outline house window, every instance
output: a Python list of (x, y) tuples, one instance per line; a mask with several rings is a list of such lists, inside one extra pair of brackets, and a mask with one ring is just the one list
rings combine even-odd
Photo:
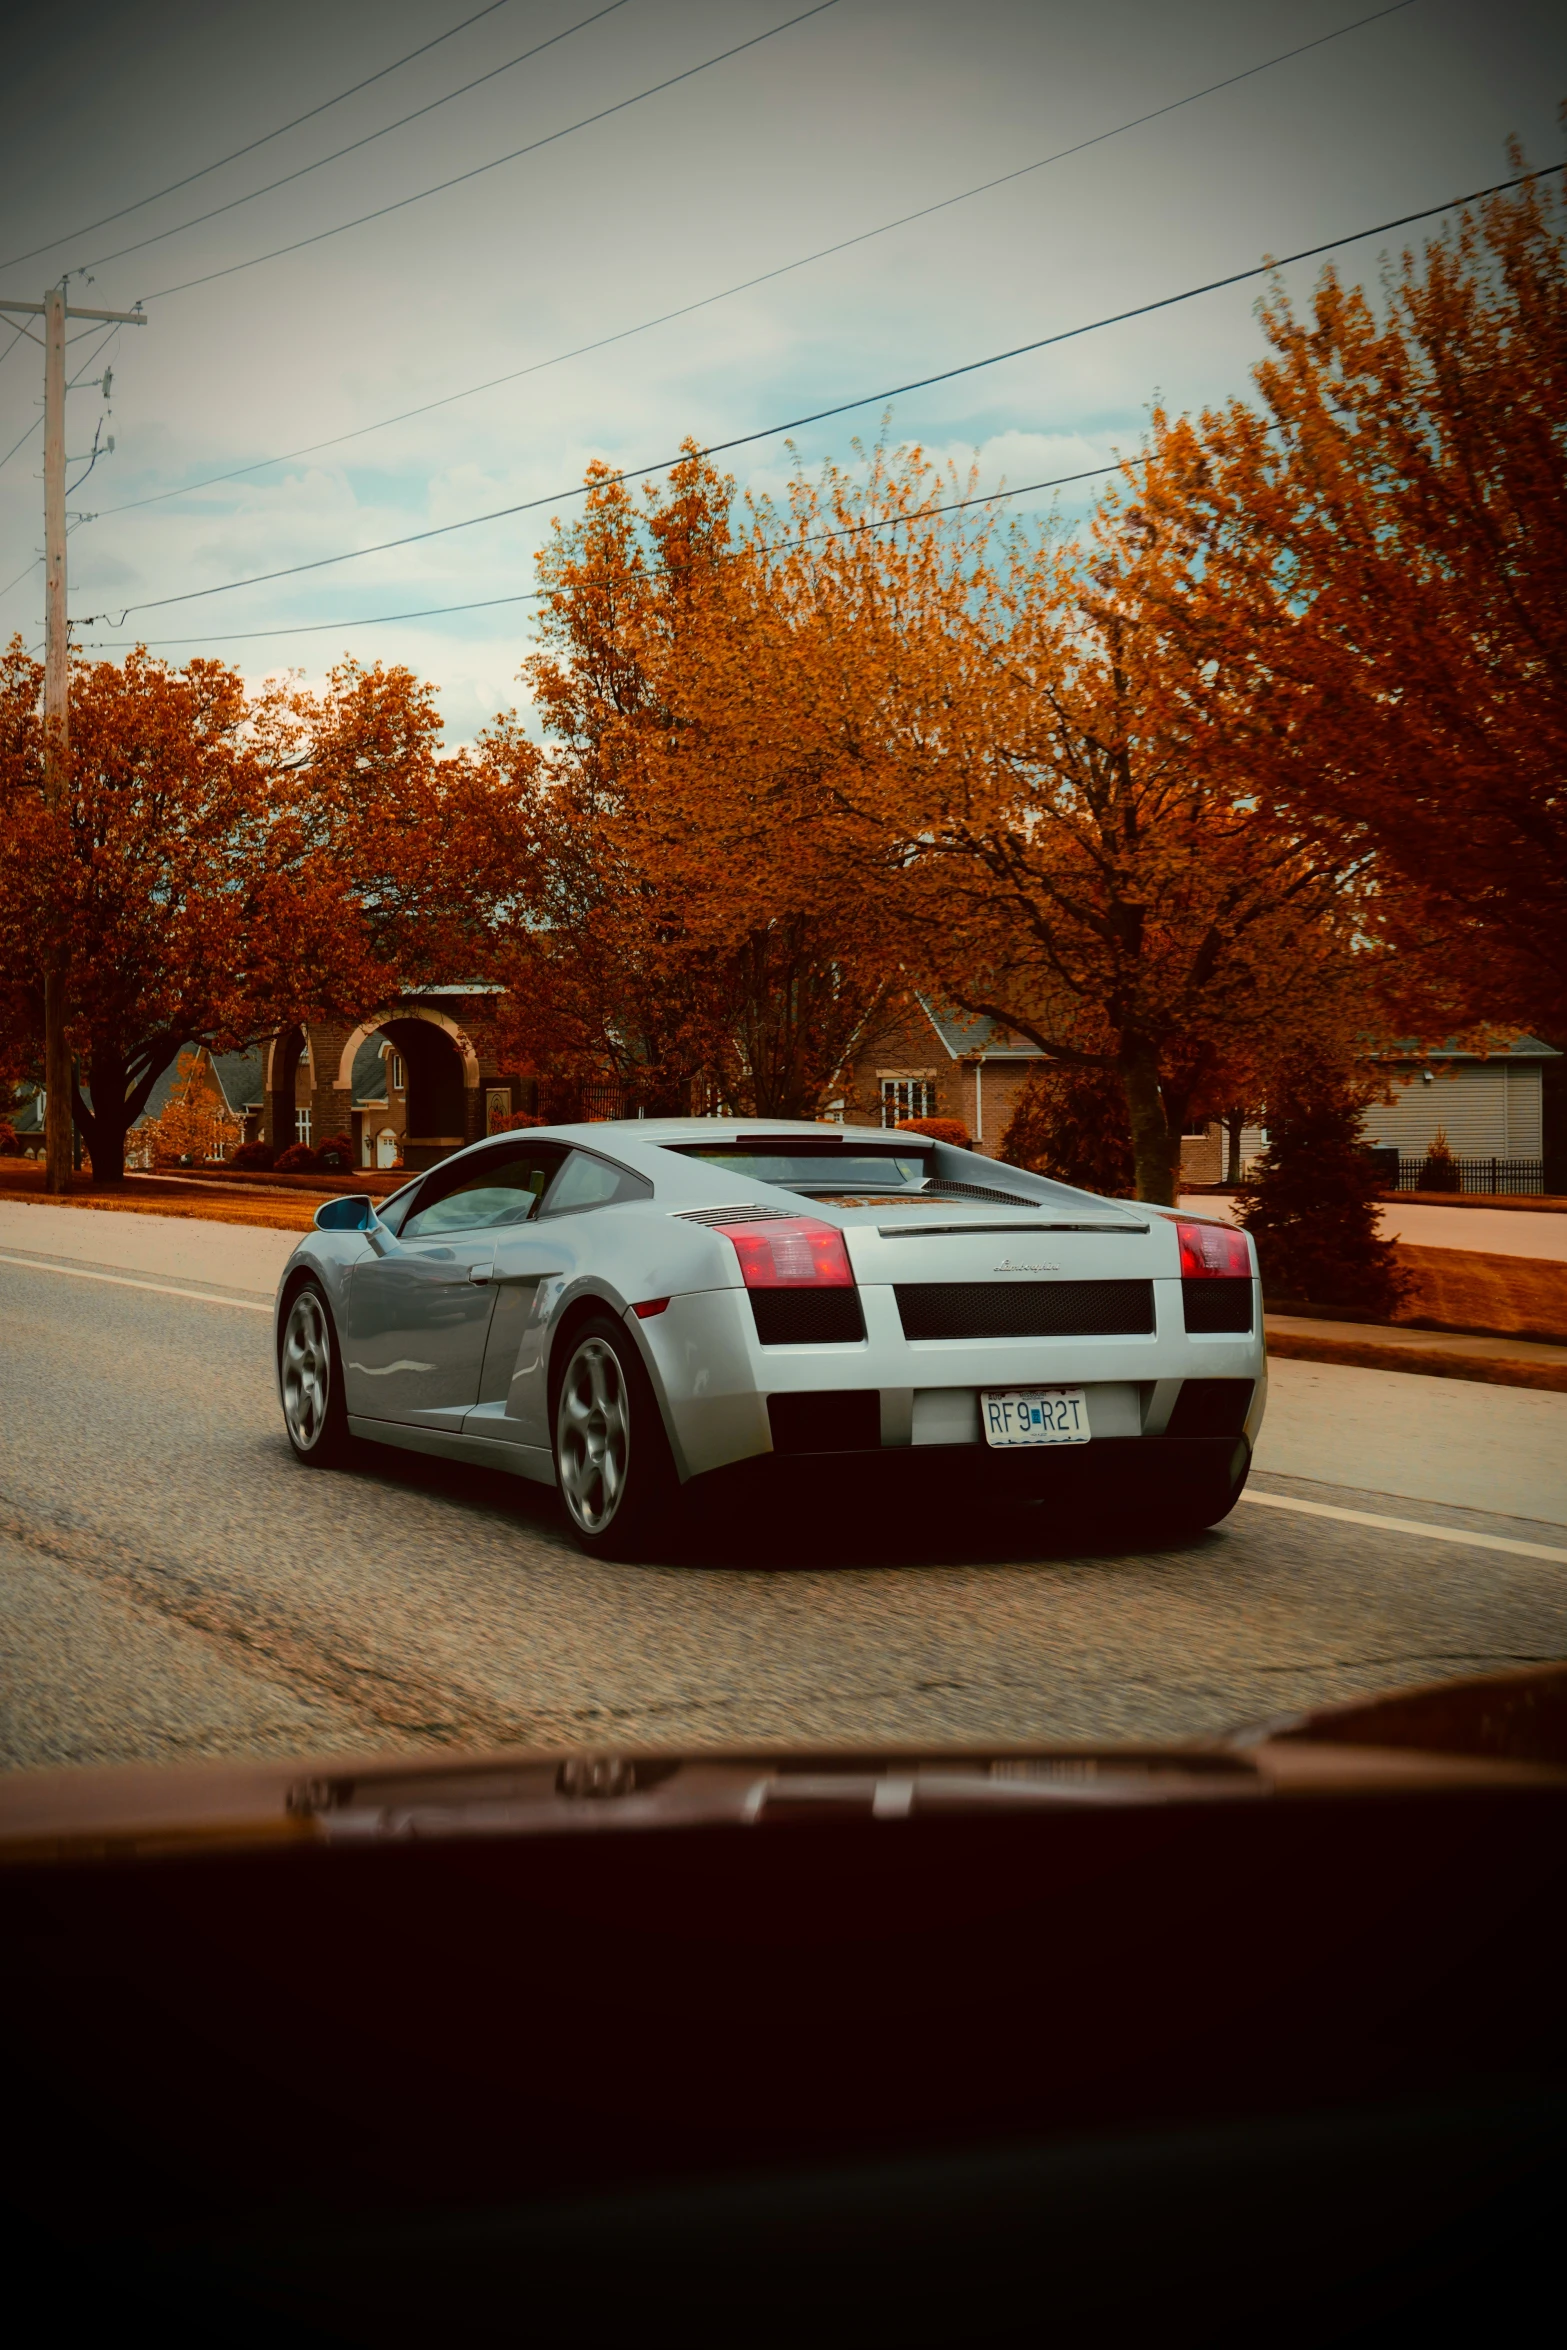
[(1209, 1131), (1209, 1121), (1199, 1121), (1194, 1123), (1190, 1122), (1182, 1127), (1182, 1139), (1206, 1139)]
[(309, 1108), (297, 1108), (296, 1113), (296, 1141), (307, 1146), (311, 1140), (312, 1114)]
[(905, 1120), (929, 1118), (935, 1114), (935, 1086), (933, 1081), (921, 1079), (901, 1079), (883, 1078), (880, 1082), (881, 1108), (881, 1123), (884, 1128), (893, 1128)]
[(405, 1084), (404, 1065), (400, 1055), (394, 1052), (389, 1055), (390, 1086), (393, 1090), (402, 1091)]

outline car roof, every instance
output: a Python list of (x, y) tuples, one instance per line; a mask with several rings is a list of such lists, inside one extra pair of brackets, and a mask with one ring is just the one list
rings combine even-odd
[(564, 1140), (587, 1148), (611, 1146), (617, 1140), (668, 1147), (704, 1143), (717, 1146), (729, 1141), (796, 1141), (874, 1143), (903, 1149), (930, 1147), (930, 1137), (898, 1134), (876, 1127), (849, 1127), (836, 1123), (754, 1117), (746, 1119), (678, 1118), (625, 1119), (511, 1130), (509, 1135), (488, 1140)]

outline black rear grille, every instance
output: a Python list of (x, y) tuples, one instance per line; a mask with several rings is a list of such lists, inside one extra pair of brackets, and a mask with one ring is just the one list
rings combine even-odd
[(1169, 1437), (1183, 1439), (1218, 1439), (1239, 1436), (1253, 1395), (1253, 1381), (1228, 1379), (1188, 1379), (1183, 1382), (1166, 1431)]
[(772, 1394), (768, 1403), (773, 1452), (794, 1454), (874, 1450), (880, 1447), (880, 1395), (878, 1390)]
[(829, 1288), (804, 1287), (749, 1290), (758, 1339), (764, 1345), (847, 1343), (863, 1341), (866, 1333), (858, 1290), (851, 1287)]
[(1155, 1328), (1153, 1286), (1149, 1280), (1122, 1279), (1005, 1283), (899, 1284), (894, 1288), (904, 1333), (908, 1339), (955, 1339), (1060, 1336), (1076, 1337), (1151, 1334)]
[(1221, 1333), (1242, 1334), (1251, 1332), (1253, 1316), (1253, 1286), (1249, 1277), (1190, 1277), (1182, 1280), (1184, 1322), (1187, 1333), (1212, 1334)]

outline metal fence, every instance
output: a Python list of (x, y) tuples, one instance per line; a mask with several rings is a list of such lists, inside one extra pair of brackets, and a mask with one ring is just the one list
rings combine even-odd
[(1467, 1194), (1538, 1194), (1544, 1192), (1544, 1160), (1463, 1157), (1450, 1160), (1458, 1183), (1433, 1184), (1428, 1176), (1436, 1171), (1429, 1159), (1399, 1159), (1397, 1188), (1401, 1192), (1429, 1191), (1443, 1188)]

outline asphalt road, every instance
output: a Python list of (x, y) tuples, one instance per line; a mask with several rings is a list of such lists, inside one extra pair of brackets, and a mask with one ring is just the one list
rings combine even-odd
[[(254, 1309), (0, 1263), (0, 1760), (18, 1767), (239, 1753), (388, 1750), (444, 1743), (1145, 1737), (1217, 1730), (1368, 1689), (1567, 1655), (1567, 1398), (1304, 1365), (1273, 1456), (1287, 1468), (1256, 1477), (1258, 1491), (1431, 1527), (1410, 1533), (1251, 1503), (1201, 1540), (1160, 1549), (1054, 1548), (1044, 1513), (996, 1520), (976, 1507), (942, 1528), (916, 1512), (852, 1529), (824, 1517), (737, 1533), (694, 1565), (606, 1567), (581, 1559), (543, 1491), (369, 1447), (347, 1472), (302, 1470), (288, 1452), (270, 1380), (268, 1321)], [(1368, 1451), (1367, 1415), (1397, 1407), (1410, 1441)], [(1417, 1432), (1437, 1413), (1426, 1455), (1450, 1468), (1423, 1478)], [(1556, 1557), (1486, 1547), (1469, 1536), (1523, 1542)], [(1352, 1480), (1394, 1455), (1378, 1492)], [(1472, 1428), (1473, 1479), (1459, 1472), (1464, 1427)], [(1487, 1444), (1514, 1465), (1498, 1483)]]

